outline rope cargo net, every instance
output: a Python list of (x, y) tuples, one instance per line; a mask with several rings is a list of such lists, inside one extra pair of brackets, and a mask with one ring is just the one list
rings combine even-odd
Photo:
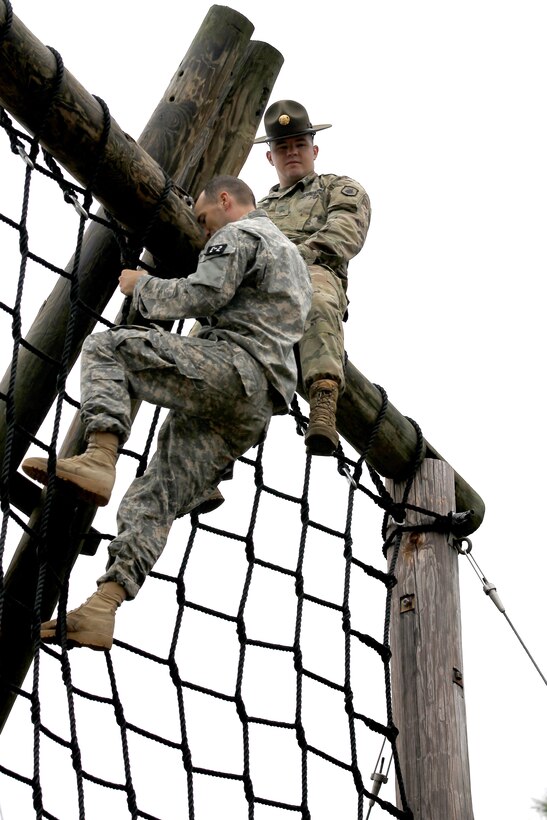
[[(226, 503), (208, 515), (190, 514), (176, 521), (163, 554), (136, 599), (118, 611), (113, 650), (98, 652), (40, 643), (46, 584), (53, 583), (60, 618), (91, 592), (106, 563), (106, 543), (114, 537), (116, 505), (135, 474), (145, 470), (163, 410), (143, 404), (118, 461), (118, 481), (109, 505), (94, 512), (88, 524), (69, 538), (81, 544), (66, 572), (55, 574), (50, 555), (65, 548), (55, 513), (55, 480), (43, 492), (17, 470), (28, 449), (39, 455), (56, 453), (78, 415), (80, 324), (111, 326), (120, 310), (117, 276), (128, 256), (141, 263), (145, 237), (137, 250), (108, 214), (92, 214), (92, 188), (81, 189), (27, 133), (18, 129), (5, 111), (0, 111), (2, 164), (8, 171), (0, 192), (0, 230), (3, 268), (0, 280), (0, 335), (6, 370), (0, 397), (5, 419), (1, 488), (2, 504), (0, 598), (4, 671), (13, 657), (9, 635), (27, 617), (28, 669), (3, 682), (5, 723), (0, 738), (0, 806), (5, 820), (33, 818), (227, 818), (343, 820), (385, 816), (412, 818), (401, 777), (391, 705), (389, 622), (398, 539), (386, 569), (386, 520), (394, 505), (380, 478), (353, 449), (328, 458), (307, 456), (302, 436), (308, 423), (295, 396), (290, 414), (273, 418), (266, 440), (236, 462), (232, 479), (221, 484)], [(119, 250), (118, 269), (113, 271), (112, 297), (102, 311), (81, 299), (79, 269), (87, 229), (103, 230)], [(69, 308), (62, 354), (55, 359), (26, 339), (37, 309), (64, 282)], [(48, 404), (38, 430), (25, 429), (17, 414), (17, 383), (30, 359), (55, 372), (54, 396), (33, 395), (36, 405)], [(12, 577), (24, 546), (32, 561), (23, 603)], [(73, 254), (68, 266), (61, 255)]]

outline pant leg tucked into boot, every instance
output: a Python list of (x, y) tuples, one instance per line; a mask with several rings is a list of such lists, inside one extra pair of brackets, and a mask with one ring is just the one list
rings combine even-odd
[[(63, 459), (58, 459), (56, 463), (56, 477), (73, 485), (79, 496), (88, 502), (103, 506), (109, 502), (116, 475), (115, 467), (119, 442), (119, 438), (114, 434), (106, 432), (95, 432), (90, 435), (88, 446), (85, 452), (81, 455)], [(32, 478), (43, 484), (48, 484), (48, 459), (39, 457), (32, 457), (25, 460), (22, 464), (23, 471)]]
[(308, 452), (314, 455), (332, 455), (338, 446), (339, 438), (336, 426), (336, 411), (339, 389), (337, 382), (330, 379), (319, 379), (312, 383), (309, 389), (310, 413), (309, 422), (305, 437), (305, 441)]
[[(66, 630), (67, 644), (69, 648), (83, 646), (97, 650), (111, 649), (112, 645), (116, 610), (126, 597), (124, 588), (116, 582), (106, 582), (99, 586), (98, 590), (83, 604), (78, 608), (67, 613), (66, 620)], [(41, 639), (47, 643), (61, 643), (60, 625), (56, 619), (42, 623), (41, 628)]]

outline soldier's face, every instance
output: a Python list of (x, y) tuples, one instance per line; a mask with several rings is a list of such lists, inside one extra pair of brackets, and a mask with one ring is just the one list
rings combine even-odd
[(314, 145), (312, 136), (307, 134), (272, 142), (266, 155), (268, 160), (276, 169), (281, 187), (287, 187), (294, 184), (314, 170), (314, 163), (318, 153), (318, 146)]
[(194, 206), (194, 212), (197, 219), (198, 223), (203, 229), (207, 240), (220, 228), (227, 224), (230, 220), (227, 207), (227, 202), (228, 196), (223, 191), (216, 200), (207, 198), (201, 193)]

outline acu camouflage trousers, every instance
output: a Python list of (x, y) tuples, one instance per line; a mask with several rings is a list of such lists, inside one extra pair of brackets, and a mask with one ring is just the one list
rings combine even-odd
[(158, 434), (157, 450), (143, 475), (134, 479), (121, 502), (117, 514), (118, 535), (110, 544), (107, 571), (97, 582), (114, 581), (124, 585), (129, 600), (134, 597), (163, 550), (173, 521), (206, 499), (235, 460), (262, 438), (270, 421), (272, 406), (267, 380), (259, 363), (238, 346), (226, 341), (175, 335), (160, 330), (137, 327), (119, 327), (88, 336), (82, 351), (81, 380), (81, 416), (87, 435), (97, 430), (118, 434), (122, 443), (128, 438), (131, 427), (131, 400), (140, 399), (170, 410)]
[(304, 334), (299, 344), (299, 356), (303, 383), (308, 391), (312, 382), (320, 378), (332, 378), (339, 383), (341, 393), (345, 386), (344, 363), (345, 358), (344, 343), (343, 318), (347, 309), (347, 300), (342, 280), (327, 268), (317, 265), (310, 265), (309, 269), (313, 288), (312, 305), (306, 321)]

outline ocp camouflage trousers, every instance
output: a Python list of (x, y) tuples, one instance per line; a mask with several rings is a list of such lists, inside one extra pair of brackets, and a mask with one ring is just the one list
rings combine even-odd
[(342, 281), (328, 269), (317, 265), (311, 265), (309, 268), (313, 289), (312, 305), (306, 321), (304, 333), (299, 345), (300, 364), (304, 386), (308, 389), (312, 382), (320, 378), (332, 378), (339, 382), (341, 393), (345, 387), (344, 366), (344, 343), (343, 318), (347, 308), (347, 300)]
[(87, 435), (94, 431), (115, 432), (124, 443), (131, 431), (131, 399), (141, 399), (170, 410), (159, 431), (156, 451), (143, 475), (134, 479), (122, 500), (117, 515), (118, 536), (109, 545), (110, 560), (106, 572), (97, 582), (116, 581), (125, 587), (128, 599), (134, 597), (163, 550), (174, 519), (187, 512), (210, 495), (234, 460), (259, 441), (267, 429), (273, 411), (267, 380), (258, 362), (236, 345), (223, 341), (178, 336), (156, 329), (121, 327), (90, 335), (82, 351), (81, 389), (81, 416)]

